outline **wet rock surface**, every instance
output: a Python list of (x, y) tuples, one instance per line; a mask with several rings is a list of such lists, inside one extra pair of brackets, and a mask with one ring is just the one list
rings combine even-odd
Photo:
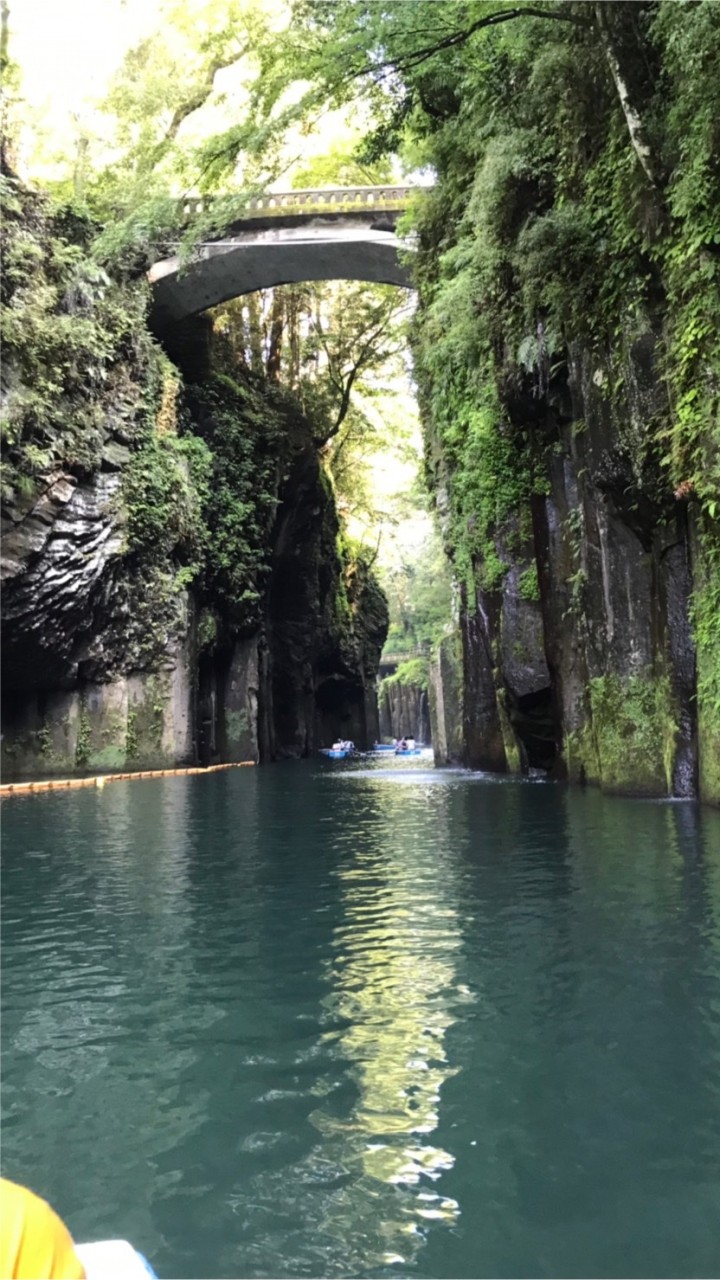
[(48, 477), (47, 486), (27, 509), (11, 503), (3, 512), (3, 657), (4, 679), (17, 689), (25, 687), (41, 688), (76, 678), (79, 665), (98, 632), (96, 616), (101, 598), (119, 558), (124, 532), (113, 504), (120, 487), (119, 477), (100, 473), (84, 484), (71, 475), (58, 473)]
[(338, 547), (339, 526), (333, 499), (314, 453), (308, 450), (297, 459), (284, 489), (274, 540), (265, 639), (267, 649), (262, 721), (265, 730), (260, 749), (262, 758), (295, 757), (309, 754), (339, 738), (353, 740), (360, 749), (369, 746), (379, 733), (376, 676), (388, 625), (387, 605), (380, 589), (361, 564), (345, 565)]

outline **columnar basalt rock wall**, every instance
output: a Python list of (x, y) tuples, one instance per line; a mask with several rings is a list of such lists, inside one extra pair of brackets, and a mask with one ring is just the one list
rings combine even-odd
[(447, 765), (459, 765), (465, 762), (465, 752), (463, 732), (463, 679), (462, 642), (459, 633), (445, 637), (437, 647), (430, 660), (428, 694), (431, 734), (435, 763), (440, 766)]
[(612, 399), (602, 392), (602, 372), (583, 353), (571, 365), (572, 422), (560, 432), (560, 449), (551, 456), (548, 467), (549, 493), (534, 503), (538, 571), (547, 653), (556, 693), (561, 770), (571, 779), (596, 781), (606, 789), (636, 794), (692, 796), (698, 793), (698, 759), (695, 702), (696, 659), (688, 612), (692, 582), (687, 518), (684, 504), (663, 496), (662, 486), (649, 467), (639, 475), (617, 421), (628, 435), (658, 410), (662, 387), (654, 371), (654, 348), (645, 340), (629, 353), (630, 387), (643, 388), (634, 403), (630, 393)]
[(424, 686), (413, 682), (406, 683), (389, 678), (381, 683), (379, 699), (379, 726), (380, 736), (385, 739), (413, 736), (417, 742), (426, 745), (432, 744), (428, 691)]
[(556, 696), (561, 770), (571, 779), (596, 781), (608, 789), (642, 794), (687, 796), (697, 794), (697, 734), (695, 708), (695, 651), (689, 620), (691, 574), (687, 519), (683, 506), (663, 507), (639, 483), (621, 452), (605, 405), (595, 396), (587, 399), (578, 387), (577, 419), (583, 422), (582, 432), (565, 431), (562, 451), (553, 456), (549, 468), (549, 493), (534, 503), (537, 556), (546, 650)]
[[(553, 407), (546, 406), (539, 449), (546, 475), (526, 504), (496, 528), (492, 551), (501, 569), (496, 586), (482, 587), (487, 575), (481, 555), (474, 562), (475, 585), (463, 588), (460, 613), (463, 677), (462, 746), (455, 754), (469, 766), (503, 772), (543, 768), (553, 777), (596, 784), (608, 791), (633, 795), (717, 798), (718, 742), (711, 729), (698, 725), (696, 652), (691, 623), (692, 583), (702, 576), (702, 564), (685, 503), (667, 496), (649, 467), (640, 475), (617, 422), (630, 435), (639, 414), (654, 414), (662, 387), (653, 372), (654, 348), (646, 338), (629, 356), (630, 384), (643, 389), (638, 404), (628, 394), (611, 396), (603, 390), (602, 370), (593, 367), (586, 352), (576, 354), (567, 384), (555, 388)], [(443, 708), (444, 687), (438, 658), (431, 673), (436, 718)], [(451, 759), (439, 725), (435, 736), (440, 759)], [(510, 414), (519, 417), (525, 407), (519, 397)]]

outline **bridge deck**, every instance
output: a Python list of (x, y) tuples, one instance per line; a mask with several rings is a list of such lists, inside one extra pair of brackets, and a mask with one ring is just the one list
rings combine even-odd
[[(362, 210), (383, 212), (405, 210), (411, 198), (416, 194), (429, 189), (411, 185), (390, 185), (386, 186), (363, 186), (329, 189), (301, 189), (285, 192), (266, 192), (252, 197), (238, 196), (237, 211), (237, 220), (242, 221), (244, 217), (270, 216), (288, 214), (313, 214), (321, 212), (351, 212)], [(182, 202), (181, 209), (186, 218), (211, 209), (215, 202), (213, 198), (189, 197)]]

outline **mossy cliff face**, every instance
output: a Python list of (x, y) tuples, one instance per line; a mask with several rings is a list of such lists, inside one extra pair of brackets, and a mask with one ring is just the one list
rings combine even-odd
[[(4, 180), (7, 207), (4, 221), (3, 404), (3, 677), (10, 700), (26, 688), (53, 689), (78, 681), (111, 681), (126, 671), (157, 664), (184, 630), (183, 602), (173, 578), (193, 553), (193, 505), (183, 448), (174, 437), (164, 447), (154, 442), (178, 380), (143, 324), (147, 300), (143, 287), (117, 285), (85, 258), (88, 228), (67, 217), (52, 221), (41, 202)], [(128, 500), (133, 474), (149, 446), (165, 454), (164, 472), (177, 483), (178, 499), (162, 525), (163, 544), (156, 557), (138, 555)]]
[[(147, 301), (145, 287), (114, 282), (87, 258), (90, 227), (67, 214), (52, 217), (43, 201), (4, 178), (3, 443), (3, 766), (6, 777), (183, 762), (191, 757), (187, 639), (191, 605), (182, 581), (196, 554), (197, 499), (188, 447), (175, 436), (178, 377), (144, 324)], [(142, 509), (134, 500), (149, 457), (155, 465), (156, 537), (143, 540)]]
[(719, 33), (712, 4), (602, 4), (575, 7), (568, 23), (519, 18), (500, 31), (480, 33), (443, 58), (441, 76), (412, 86), (427, 160), (434, 164), (439, 182), (419, 212), (418, 310), (413, 347), (427, 447), (427, 475), (462, 595), (464, 759), (494, 769), (543, 767), (560, 776), (634, 794), (696, 796), (720, 803), (720, 620), (720, 436), (718, 428), (720, 265), (717, 248)]
[[(5, 460), (3, 499), (3, 765), (5, 778), (154, 767), (305, 752), (327, 731), (319, 693), (322, 680), (338, 677), (353, 691), (351, 701), (373, 704), (374, 676), (386, 625), (384, 600), (365, 570), (339, 549), (334, 502), (312, 446), (312, 429), (281, 391), (213, 367), (210, 325), (200, 322), (192, 347), (194, 380), (189, 386), (145, 325), (148, 300), (144, 281), (114, 281), (87, 260), (88, 227), (65, 215), (53, 215), (42, 201), (6, 180), (3, 405)], [(274, 689), (292, 629), (303, 655), (298, 670), (310, 670), (306, 734), (287, 734)], [(289, 582), (285, 561), (290, 527), (294, 569), (310, 583), (299, 613), (274, 576)]]
[(691, 547), (694, 586), (691, 603), (691, 620), (697, 644), (697, 705), (700, 796), (720, 803), (720, 539), (716, 540), (712, 530), (704, 529), (699, 523), (692, 526)]

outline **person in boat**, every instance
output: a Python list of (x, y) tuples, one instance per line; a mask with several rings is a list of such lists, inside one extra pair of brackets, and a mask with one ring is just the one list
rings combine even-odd
[(2, 1178), (0, 1182), (0, 1277), (14, 1280), (86, 1280), (86, 1270), (77, 1253), (70, 1232), (50, 1205), (25, 1187)]
[(344, 749), (344, 743), (340, 740), (336, 740), (332, 745), (331, 749), (334, 751), (339, 751)]
[(407, 744), (406, 740), (402, 737), (397, 744), (396, 748), (396, 752), (405, 752), (407, 749)]
[(406, 740), (407, 750), (414, 751), (416, 745), (414, 737), (411, 734)]
[(123, 1276), (123, 1280), (145, 1280), (156, 1275), (147, 1260), (126, 1240), (114, 1240), (82, 1245), (74, 1242), (68, 1229), (50, 1205), (27, 1188), (0, 1177), (0, 1277), (4, 1280), (107, 1280), (108, 1276)]

